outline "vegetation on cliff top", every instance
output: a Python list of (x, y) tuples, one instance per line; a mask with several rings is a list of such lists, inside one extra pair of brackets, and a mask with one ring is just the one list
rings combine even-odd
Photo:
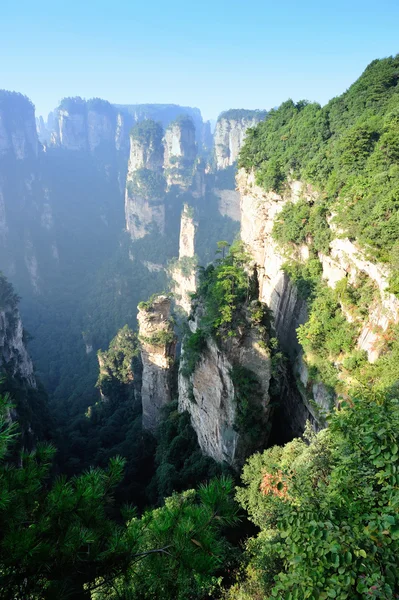
[(225, 111), (224, 111), (219, 115), (218, 120), (219, 122), (221, 119), (234, 120), (248, 120), (250, 119), (263, 120), (268, 114), (266, 110), (254, 109), (256, 110), (242, 109), (230, 109)]
[(162, 145), (163, 132), (163, 128), (160, 124), (150, 119), (146, 119), (136, 124), (131, 130), (130, 134), (132, 139), (136, 140), (147, 147), (151, 145), (152, 147), (156, 148)]
[[(239, 158), (239, 166), (248, 170), (255, 169), (257, 183), (266, 189), (280, 191), (288, 177), (300, 179), (314, 184), (322, 192), (321, 209), (326, 215), (326, 209), (335, 214), (334, 222), (346, 231), (348, 236), (367, 248), (371, 248), (374, 256), (379, 260), (390, 261), (392, 248), (399, 237), (399, 165), (399, 55), (386, 59), (373, 61), (358, 80), (341, 96), (333, 99), (324, 107), (314, 103), (288, 101), (269, 113), (268, 119), (249, 131)], [(304, 211), (303, 203), (290, 211)], [(311, 213), (303, 216), (305, 224), (310, 221)], [(291, 237), (287, 230), (284, 237)], [(305, 233), (306, 227), (301, 232)]]

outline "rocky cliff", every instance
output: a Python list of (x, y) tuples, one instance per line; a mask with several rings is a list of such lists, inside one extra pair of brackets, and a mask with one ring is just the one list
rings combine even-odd
[(230, 110), (223, 113), (218, 118), (214, 134), (214, 153), (216, 169), (224, 169), (232, 165), (237, 161), (239, 152), (245, 139), (247, 129), (254, 126), (266, 117), (266, 111), (253, 111), (236, 109), (238, 110)]
[(35, 121), (34, 106), (26, 97), (21, 94), (0, 90), (0, 156), (13, 155), (16, 159), (21, 160), (26, 159), (32, 156), (36, 157), (38, 153), (38, 140)]
[(172, 368), (175, 360), (176, 342), (171, 315), (171, 300), (166, 296), (160, 295), (149, 301), (139, 305), (138, 319), (139, 329), (139, 338), (141, 345), (141, 355), (143, 367), (141, 392), (143, 413), (143, 428), (154, 432), (161, 420), (161, 408), (171, 400), (172, 384)]
[(57, 249), (52, 232), (52, 210), (49, 200), (49, 190), (42, 177), (40, 164), (43, 153), (37, 137), (33, 104), (25, 97), (16, 93), (0, 91), (0, 250), (0, 270), (19, 284), (17, 288), (23, 290), (22, 280), (28, 280), (30, 290), (36, 293), (40, 290), (40, 277), (35, 240), (39, 229), (42, 234), (42, 245), (57, 262)]
[(196, 289), (196, 272), (197, 262), (195, 254), (195, 235), (198, 224), (194, 221), (194, 209), (185, 203), (181, 216), (179, 243), (179, 259), (173, 262), (170, 268), (170, 276), (172, 280), (172, 291), (177, 305), (188, 315), (191, 308), (191, 294), (195, 293)]
[(166, 184), (163, 172), (164, 158), (163, 133), (162, 126), (152, 121), (148, 120), (140, 123), (133, 128), (130, 137), (130, 153), (126, 186), (125, 203), (125, 210), (126, 226), (133, 239), (141, 239), (155, 227), (162, 235), (165, 227), (165, 206), (164, 201)]
[[(201, 355), (190, 373), (187, 368), (190, 349), (189, 335), (183, 342), (181, 362), (178, 379), (179, 399), (179, 410), (188, 411), (202, 451), (219, 462), (226, 462), (234, 467), (240, 465), (248, 454), (261, 448), (266, 444), (270, 429), (269, 385), (271, 377), (271, 363), (270, 352), (265, 341), (264, 334), (251, 324), (250, 318), (246, 317), (248, 322), (236, 331), (236, 336), (228, 340), (218, 341), (211, 337), (202, 340)], [(191, 335), (200, 335), (197, 322), (198, 312), (193, 320), (189, 321)], [(246, 396), (241, 386), (251, 388), (250, 397)], [(251, 421), (250, 410), (256, 417)]]
[(24, 334), (22, 323), (17, 306), (18, 298), (14, 293), (12, 287), (0, 272), (0, 373), (4, 372), (12, 378), (16, 378), (24, 384), (30, 387), (36, 387), (36, 382), (33, 370), (33, 365), (25, 345)]
[(192, 181), (194, 168), (194, 164), (197, 154), (196, 135), (195, 126), (192, 120), (188, 117), (183, 116), (170, 123), (165, 132), (164, 141), (164, 165), (165, 173), (168, 185), (178, 185), (185, 189), (189, 187)]
[(209, 122), (204, 123), (199, 109), (194, 107), (183, 106), (172, 104), (149, 104), (119, 105), (114, 105), (117, 110), (131, 120), (131, 124), (133, 125), (145, 120), (151, 120), (160, 123), (165, 130), (171, 122), (172, 122), (184, 115), (191, 119), (195, 126), (196, 138), (197, 143), (200, 148), (207, 147), (209, 148), (211, 139)]
[(129, 130), (132, 124), (132, 120), (108, 102), (100, 99), (84, 100), (76, 96), (76, 98), (65, 98), (51, 116), (46, 124), (40, 116), (37, 122), (37, 127), (40, 139), (48, 144), (59, 146), (70, 151), (84, 151), (93, 152), (106, 151), (110, 152), (121, 151), (127, 155), (129, 147)]
[[(301, 200), (311, 204), (320, 196), (311, 186), (299, 181), (288, 181), (283, 194), (268, 192), (256, 185), (254, 175), (241, 169), (236, 178), (241, 197), (241, 237), (249, 249), (257, 268), (259, 283), (259, 298), (269, 306), (274, 316), (274, 326), (281, 346), (292, 361), (305, 404), (313, 418), (320, 421), (319, 415), (330, 409), (333, 395), (320, 381), (313, 381), (308, 372), (313, 360), (304, 353), (297, 336), (297, 328), (308, 321), (308, 304), (284, 267), (288, 260), (305, 265), (311, 256), (310, 240), (302, 245), (292, 244), (288, 247), (283, 247), (276, 242), (272, 234), (273, 228), (279, 214), (288, 203), (296, 203)], [(399, 322), (399, 300), (388, 290), (389, 282), (388, 268), (369, 259), (355, 242), (345, 239), (331, 223), (331, 240), (328, 253), (318, 252), (317, 257), (322, 278), (333, 291), (340, 286), (346, 290), (349, 285), (355, 290), (367, 289), (367, 312), (359, 313), (343, 291), (338, 297), (342, 313), (349, 323), (354, 324), (356, 350), (367, 353), (368, 361), (374, 363), (382, 353), (387, 351), (386, 339), (391, 328)], [(342, 357), (333, 363), (339, 377), (345, 361)]]

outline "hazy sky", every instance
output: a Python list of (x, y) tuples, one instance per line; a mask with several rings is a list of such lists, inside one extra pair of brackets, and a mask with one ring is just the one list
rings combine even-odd
[(38, 114), (47, 114), (64, 96), (100, 97), (116, 103), (175, 103), (200, 107), (205, 118), (214, 118), (223, 110), (230, 108), (271, 108), (288, 98), (316, 100), (322, 103), (342, 92), (356, 79), (371, 60), (399, 53), (399, 0), (307, 0), (257, 0), (164, 0), (0, 0), (0, 88), (19, 91), (29, 96), (36, 106)]

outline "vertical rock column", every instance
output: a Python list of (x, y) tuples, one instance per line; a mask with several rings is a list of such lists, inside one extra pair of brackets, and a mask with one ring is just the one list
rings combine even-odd
[(191, 299), (190, 295), (196, 291), (196, 268), (195, 245), (195, 236), (197, 224), (194, 219), (194, 209), (185, 204), (182, 211), (181, 220), (179, 244), (179, 260), (172, 268), (170, 273), (172, 280), (172, 286), (176, 304), (187, 314), (190, 314), (191, 303)]
[(125, 202), (125, 209), (126, 227), (133, 240), (142, 238), (153, 230), (153, 226), (163, 235), (165, 226), (165, 206), (164, 202), (165, 192), (165, 179), (163, 174), (164, 152), (162, 127), (153, 121), (147, 120), (136, 125), (132, 130), (130, 137), (130, 153), (126, 185)]
[(194, 171), (194, 164), (197, 154), (197, 148), (195, 138), (195, 127), (193, 121), (188, 117), (182, 116), (171, 123), (166, 130), (164, 138), (164, 168), (168, 186), (177, 185), (184, 189), (188, 189), (191, 185)]
[(139, 305), (138, 319), (139, 327), (139, 339), (141, 343), (141, 352), (143, 367), (141, 392), (143, 413), (143, 428), (154, 432), (160, 421), (162, 407), (171, 401), (171, 380), (172, 368), (175, 360), (176, 342), (171, 315), (171, 302), (167, 296), (161, 295), (151, 301)]

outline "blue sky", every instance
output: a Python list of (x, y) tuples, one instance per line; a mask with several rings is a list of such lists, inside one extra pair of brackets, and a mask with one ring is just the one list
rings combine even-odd
[(29, 96), (35, 104), (38, 114), (47, 114), (64, 96), (100, 97), (116, 103), (175, 103), (200, 107), (205, 118), (216, 118), (221, 111), (230, 108), (271, 108), (288, 98), (316, 100), (323, 104), (346, 89), (361, 73), (371, 60), (399, 53), (399, 0), (294, 1), (244, 0), (163, 1), (137, 0), (0, 0), (0, 88), (19, 91)]

